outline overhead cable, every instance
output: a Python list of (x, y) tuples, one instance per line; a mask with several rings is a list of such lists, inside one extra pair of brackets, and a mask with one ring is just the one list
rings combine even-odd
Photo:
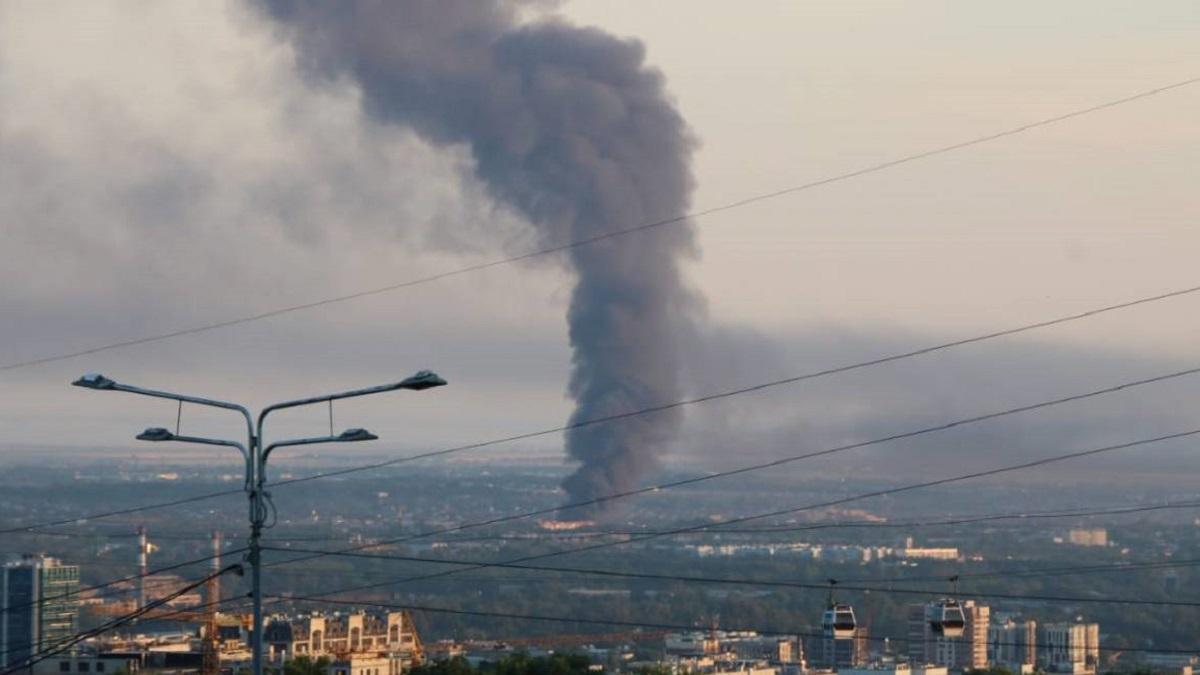
[(696, 211), (606, 232), (602, 234), (532, 251), (370, 289), (272, 309), (231, 319), (125, 340), (106, 343), (84, 349), (9, 363), (0, 365), (0, 371), (9, 371), (144, 344), (255, 322), (277, 316), (386, 293), (578, 248), (604, 241), (695, 219), (882, 171), (910, 163), (997, 140), (1189, 86), (1200, 82), (1200, 78), (1190, 78), (1105, 102), (986, 135), (873, 164), (851, 171), (765, 193), (755, 195)]

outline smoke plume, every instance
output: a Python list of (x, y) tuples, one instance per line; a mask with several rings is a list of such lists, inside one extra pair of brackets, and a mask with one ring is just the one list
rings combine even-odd
[[(264, 0), (268, 14), (285, 27), (304, 69), (330, 79), (349, 76), (360, 87), (366, 111), (376, 120), (407, 126), (435, 143), (469, 148), (477, 175), (496, 200), (517, 210), (536, 227), (541, 245), (556, 246), (679, 214), (686, 209), (693, 183), (689, 167), (694, 142), (664, 89), (662, 74), (646, 67), (641, 44), (552, 19), (522, 24), (520, 3), (476, 0), (428, 0), (339, 2)], [(565, 254), (576, 277), (567, 319), (574, 358), (568, 393), (577, 404), (570, 422), (589, 420), (675, 400), (681, 393), (679, 353), (672, 345), (692, 331), (697, 301), (682, 281), (680, 262), (694, 251), (693, 230), (687, 222), (573, 248)], [(676, 434), (682, 421), (677, 410), (610, 423), (574, 428), (566, 435), (567, 454), (581, 465), (564, 483), (570, 502), (583, 501), (633, 487)], [(599, 509), (586, 509), (570, 515), (589, 518)]]

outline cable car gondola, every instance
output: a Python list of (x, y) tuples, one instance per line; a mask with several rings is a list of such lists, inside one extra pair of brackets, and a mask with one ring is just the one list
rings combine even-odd
[[(961, 637), (964, 633), (966, 621), (962, 606), (956, 598), (943, 598), (932, 606), (932, 616), (930, 620), (930, 626), (933, 632), (941, 637), (954, 638)], [(957, 596), (957, 576), (950, 578), (954, 586), (955, 593)]]
[(848, 604), (835, 602), (833, 590), (837, 580), (829, 579), (830, 587), (828, 606), (822, 620), (823, 628), (831, 632), (834, 639), (850, 639), (855, 637), (857, 630), (857, 622), (852, 606)]

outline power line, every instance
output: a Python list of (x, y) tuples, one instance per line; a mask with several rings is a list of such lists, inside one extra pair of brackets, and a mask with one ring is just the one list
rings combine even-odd
[[(988, 414), (860, 443), (837, 447), (732, 470), (653, 486), (633, 491), (605, 496), (587, 501), (489, 521), (488, 524), (549, 513), (564, 508), (579, 507), (698, 482), (777, 466), (794, 461), (922, 434), (1059, 404), (1083, 399), (1185, 376), (1200, 372), (1200, 368), (1192, 368), (1031, 405)], [(977, 337), (894, 356), (790, 378), (674, 403), (672, 407), (722, 398), (832, 373), (912, 356), (930, 351), (1007, 334), (1017, 331), (1092, 315), (1096, 313), (1181, 294), (1189, 289), (1104, 308), (1023, 327)], [(362, 467), (358, 467), (281, 482), (273, 485), (282, 485), (295, 483), (423, 458), (447, 454), (528, 437), (553, 433), (587, 424), (596, 424), (635, 415), (664, 410), (666, 406), (579, 422), (573, 425), (496, 440), (410, 456)], [(241, 490), (228, 490), (159, 503), (25, 526), (0, 530), (0, 533), (26, 532), (39, 528), (78, 522), (87, 519), (96, 519), (117, 515), (195, 502), (219, 496), (238, 494)], [(435, 534), (465, 529), (461, 527), (435, 532)]]
[[(1010, 520), (1050, 519), (1139, 513), (1166, 510), (1200, 508), (1200, 501), (1179, 501), (1088, 509), (1073, 509), (1036, 512), (1017, 512), (960, 516), (948, 519), (932, 520), (925, 518), (903, 521), (876, 522), (872, 521), (843, 521), (757, 528), (721, 528), (698, 533), (715, 535), (736, 534), (777, 534), (832, 529), (889, 529), (933, 527)], [(637, 536), (656, 533), (656, 530), (604, 530), (581, 532), (543, 532), (524, 534), (498, 534), (448, 538), (438, 540), (444, 543), (508, 540), (586, 539), (606, 537)], [(17, 533), (26, 536), (133, 538), (136, 534), (117, 533), (25, 532)], [(263, 540), (266, 544), (285, 542), (345, 541), (351, 536), (277, 536)], [(170, 535), (158, 534), (153, 538), (186, 541), (210, 541), (210, 535)], [(130, 565), (137, 563), (131, 562), (111, 564)], [(226, 553), (240, 552), (245, 549), (237, 549)], [(91, 560), (88, 565), (98, 564)]]
[[(142, 577), (141, 573), (111, 580), (95, 585), (81, 588), (61, 594), (44, 597), (38, 600), (17, 605), (7, 606), (0, 609), (0, 613), (41, 605), (47, 602), (64, 599), (81, 594), (110, 587), (119, 584), (137, 580)], [(217, 554), (153, 569), (147, 571), (146, 576), (162, 573), (214, 560), (219, 557)], [(227, 551), (223, 551), (221, 555), (235, 555), (248, 550), (245, 546)]]
[[(1044, 465), (1055, 462), (1168, 440), (1187, 437), (1200, 433), (1199, 429), (1066, 454), (998, 468), (857, 495), (827, 502), (739, 518), (727, 523), (741, 522), (855, 501), (871, 497), (901, 492)], [(1196, 606), (1200, 604), (1181, 601), (1143, 601), (1132, 599), (1115, 599), (1085, 598), (1043, 595), (989, 594), (973, 593), (979, 597), (1066, 602), (1105, 602), (1119, 604), (1138, 604)], [(628, 543), (620, 541), (555, 552), (498, 563), (466, 563), (470, 569), (515, 566), (527, 561)], [(441, 573), (376, 584), (327, 591), (321, 596), (449, 575)], [(854, 590), (928, 595), (934, 592), (903, 589), (860, 587), (846, 587), (846, 590)], [(643, 537), (635, 541), (710, 528), (710, 523)], [(559, 568), (554, 571), (581, 573), (593, 573), (614, 576), (627, 574), (600, 570), (583, 570), (568, 568)], [(711, 579), (704, 579), (712, 583), (743, 583), (745, 580)], [(320, 555), (337, 555), (345, 552), (321, 552)], [(808, 584), (811, 588), (824, 589), (824, 585)], [(286, 564), (297, 561), (290, 559), (276, 564)], [(798, 582), (778, 582), (798, 586)]]
[(81, 350), (0, 365), (1, 372), (75, 358), (82, 356), (185, 336), (262, 320), (281, 315), (394, 291), (565, 251), (612, 239), (722, 212), (886, 170), (898, 166), (1000, 139), (1160, 94), (1200, 82), (1200, 77), (1185, 80), (1143, 91), (1124, 97), (987, 135), (878, 163), (848, 172), (774, 191), (756, 195), (697, 211), (607, 232), (599, 235), (533, 251), (371, 289), (278, 308), (227, 320), (126, 340), (108, 343)]
[[(34, 531), (24, 531), (13, 533), (18, 536), (102, 539), (133, 539), (139, 536), (136, 532), (103, 532), (89, 531), (77, 532), (42, 530)], [(211, 534), (181, 534), (157, 532), (150, 537), (155, 541), (176, 541), (199, 542), (211, 541)], [(341, 541), (349, 539), (350, 535), (340, 536), (288, 536), (276, 535), (268, 541)], [(92, 561), (88, 564), (97, 564)]]
[[(917, 528), (1011, 520), (1051, 519), (1105, 515), (1117, 515), (1165, 510), (1200, 508), (1200, 501), (1180, 501), (1094, 509), (1077, 509), (1036, 512), (1017, 512), (963, 516), (940, 520), (931, 520), (926, 518), (904, 521), (889, 521), (881, 522), (862, 520), (757, 528), (727, 528), (708, 530), (700, 534), (722, 535), (729, 534), (777, 534), (830, 529), (876, 529)], [(552, 532), (524, 534), (499, 534), (439, 539), (439, 543), (450, 543), (501, 540), (577, 539), (635, 536), (655, 533), (656, 530), (604, 530), (579, 532)], [(715, 523), (713, 527), (718, 528), (721, 524)]]
[[(884, 496), (919, 490), (941, 485), (997, 475), (1150, 444), (1190, 437), (1200, 433), (1200, 428), (1155, 437), (1068, 453), (1000, 467), (867, 492), (805, 505), (740, 517), (726, 521), (722, 524), (734, 524), (839, 505)], [(650, 534), (634, 539), (603, 542), (541, 554), (526, 556), (497, 563), (484, 563), (460, 569), (469, 570), (523, 563), (555, 557), (694, 532), (719, 527), (710, 522)], [(455, 574), (459, 569), (425, 575), (405, 578), (392, 581), (332, 590), (320, 593), (322, 596), (438, 578)], [(361, 546), (339, 551), (324, 551), (305, 557), (279, 561), (266, 565), (273, 566), (292, 564), (326, 556), (357, 551), (367, 547)], [(369, 546), (377, 546), (392, 542), (380, 542)]]
[(1200, 501), (1180, 501), (1145, 505), (1088, 510), (1075, 510), (1036, 512), (1024, 512), (960, 517), (938, 521), (883, 522), (879, 523), (865, 521), (826, 524), (822, 523), (800, 526), (741, 529), (734, 528), (717, 530), (718, 533), (779, 533), (836, 528), (902, 528), (969, 524), (1005, 520), (1046, 519), (1074, 517), (1087, 517), (1101, 515), (1116, 515), (1154, 511), (1195, 508), (1200, 507)]
[[(1103, 313), (1200, 291), (1198, 286), (1044, 321), (865, 361), (756, 384), (660, 405), (571, 423), (563, 426), (532, 432), (410, 456), (272, 483), (272, 487), (286, 485), (381, 468), (418, 459), (444, 455), (553, 434), (571, 430), (684, 407), (746, 394), (924, 355), (935, 352), (1091, 317)], [(1107, 389), (1058, 400), (1047, 405), (1095, 396), (1125, 388), (1148, 384), (1200, 372), (1200, 368), (1192, 368)], [(586, 506), (619, 497), (612, 496), (570, 505), (569, 507)], [(767, 464), (744, 469), (750, 471), (776, 465)]]
[[(348, 606), (403, 610), (456, 615), (561, 623), (586, 624), (664, 630), (674, 630), (690, 632), (701, 630), (708, 631), (709, 627), (696, 624), (691, 625), (644, 621), (634, 621), (574, 616), (560, 616), (462, 609), (419, 605), (403, 605), (390, 603), (345, 601), (309, 596), (273, 596), (276, 602), (293, 601)], [(806, 630), (781, 629), (777, 627), (725, 626), (721, 630), (733, 632), (750, 632), (767, 635), (791, 636), (817, 638), (823, 637), (822, 633)], [(1194, 654), (1200, 651), (1200, 647), (1187, 649), (1155, 648), (1098, 647), (1099, 651), (1121, 652)], [(867, 640), (896, 642), (897, 638), (882, 636), (865, 636)], [(1024, 646), (1017, 644), (989, 642), (1006, 646)]]
[(80, 521), (100, 519), (121, 515), (146, 511), (193, 503), (218, 497), (244, 493), (242, 488), (209, 493), (168, 501), (96, 513), (44, 522), (37, 524), (0, 529), (0, 534), (26, 532), (45, 527), (51, 527), (76, 523)]
[(351, 547), (343, 550), (353, 551), (383, 544), (396, 544), (430, 536), (520, 520), (570, 509), (585, 507), (643, 494), (647, 494), (779, 466), (798, 461), (835, 454), (898, 440), (906, 439), (1061, 404), (1076, 401), (1198, 373), (1200, 369), (1193, 368), (1041, 402), (980, 415), (855, 443), (841, 445), (728, 470), (663, 483), (558, 506), (493, 518), (483, 521), (438, 529), (404, 537)]
[[(433, 451), (271, 483), (272, 488), (388, 467), (410, 462), (555, 434), (577, 428), (596, 425), (759, 391), (902, 360), (979, 342), (1070, 322), (1110, 312), (1200, 292), (1200, 285), (1140, 298), (1051, 319), (846, 365), (802, 374), (642, 409), (575, 422), (567, 425)], [(30, 531), (47, 527), (72, 524), (84, 520), (99, 519), (192, 503), (242, 493), (241, 489), (231, 489), (169, 501), (4, 529), (0, 529), (0, 534)], [(1160, 376), (1164, 379), (1192, 374), (1196, 368)], [(1158, 380), (1130, 382), (1120, 387), (1136, 386)]]
[[(681, 574), (658, 574), (647, 572), (621, 572), (614, 569), (599, 569), (584, 567), (563, 567), (517, 563), (490, 562), (430, 557), (350, 552), (350, 554), (331, 554), (340, 557), (364, 558), (371, 560), (429, 563), (433, 565), (448, 565), (474, 568), (525, 569), (535, 572), (549, 572), (619, 579), (640, 579), (654, 581), (675, 581), (679, 583), (769, 587), (769, 589), (798, 589), (816, 591), (829, 591), (828, 581), (797, 581), (711, 577)], [(975, 591), (958, 591), (959, 596), (985, 598), (1016, 599), (1031, 601), (1102, 604), (1147, 605), (1151, 607), (1200, 607), (1200, 601), (1154, 601), (1142, 598), (1113, 598), (1035, 595), (1028, 593), (1002, 593)], [(1129, 571), (1143, 568), (1184, 567), (1200, 565), (1200, 559), (1172, 563), (1156, 562), (1137, 565), (1083, 566), (1039, 570), (1030, 569), (1016, 573), (961, 574), (957, 577), (978, 579), (1009, 576), (1032, 577), (1078, 573)], [(947, 595), (945, 590), (895, 589), (889, 586), (852, 586), (846, 584), (892, 583), (892, 581), (917, 581), (922, 579), (838, 579), (838, 590), (925, 596)], [(948, 574), (928, 580), (947, 582)], [(297, 552), (325, 552), (314, 549), (302, 549)], [(268, 549), (278, 551), (288, 549)]]
[[(33, 666), (42, 661), (64, 651), (85, 640), (134, 621), (152, 610), (162, 606), (201, 586), (210, 580), (231, 571), (241, 571), (241, 564), (234, 564), (212, 573), (198, 580), (187, 584), (167, 595), (93, 629), (77, 633), (45, 649), (30, 655), (22, 663), (3, 671), (0, 675), (9, 675)], [(27, 648), (33, 644), (20, 645)]]
[[(1200, 565), (1200, 559), (1182, 559), (1134, 562), (1124, 562), (1105, 564), (997, 570), (988, 572), (966, 573), (957, 573), (953, 576), (958, 579), (1027, 578), (1111, 572), (1139, 571), (1191, 567)], [(844, 583), (909, 583), (946, 582), (949, 575), (934, 576), (930, 575), (922, 577), (839, 578), (839, 584)]]

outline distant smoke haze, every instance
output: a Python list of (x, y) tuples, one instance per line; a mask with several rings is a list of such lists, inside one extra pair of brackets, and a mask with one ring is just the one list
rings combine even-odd
[[(378, 121), (406, 126), (437, 144), (466, 146), (474, 159), (476, 174), (495, 199), (519, 212), (536, 227), (541, 245), (553, 246), (591, 238), (613, 230), (677, 215), (687, 209), (692, 186), (690, 162), (694, 144), (680, 115), (665, 92), (662, 75), (645, 66), (641, 44), (552, 19), (523, 24), (518, 19), (522, 3), (457, 0), (378, 2), (265, 1), (269, 15), (286, 27), (305, 70), (331, 80), (348, 76), (361, 88), (366, 112)], [(674, 346), (692, 335), (698, 303), (681, 278), (680, 261), (695, 251), (692, 225), (680, 223), (631, 237), (572, 248), (565, 254), (576, 277), (567, 318), (574, 359), (568, 392), (576, 404), (570, 422), (594, 419), (675, 400), (682, 395), (680, 355)], [(576, 428), (566, 435), (567, 454), (581, 466), (563, 483), (571, 503), (633, 488), (679, 432), (681, 412), (670, 411), (614, 423)], [(565, 517), (590, 518), (603, 509), (575, 509)]]

